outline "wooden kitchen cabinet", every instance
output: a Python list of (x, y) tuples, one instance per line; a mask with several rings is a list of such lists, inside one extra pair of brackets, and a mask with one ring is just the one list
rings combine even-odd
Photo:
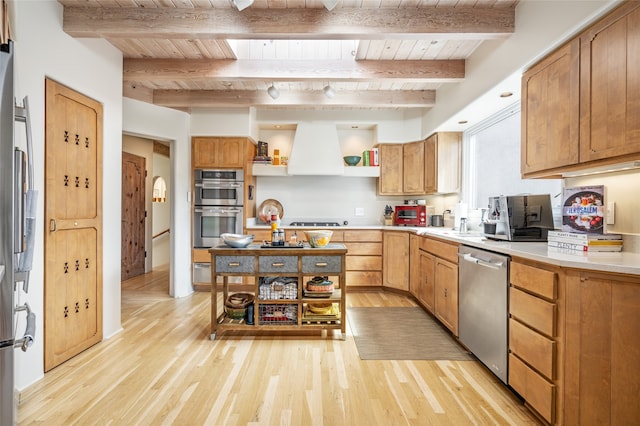
[(510, 263), (509, 344), (509, 385), (524, 398), (527, 402), (546, 422), (554, 423), (561, 401), (558, 390), (562, 388), (560, 381), (558, 356), (562, 347), (561, 341), (562, 333), (558, 324), (559, 314), (558, 305), (559, 283), (558, 279), (559, 273), (556, 269), (544, 265), (530, 264), (515, 259)]
[(640, 277), (636, 276), (609, 274), (578, 270), (566, 272), (566, 342), (564, 364), (564, 424), (599, 424), (622, 425), (636, 424), (640, 418), (640, 405), (638, 399), (640, 380), (640, 347), (638, 340), (640, 333)]
[(409, 233), (402, 231), (385, 231), (383, 234), (383, 286), (393, 288), (400, 290), (409, 291)]
[(422, 280), (418, 298), (454, 335), (458, 336), (458, 244), (434, 238), (422, 236), (420, 247), (420, 260)]
[(354, 287), (381, 287), (383, 282), (382, 274), (383, 266), (383, 232), (380, 230), (364, 229), (348, 229), (343, 232), (343, 242), (347, 248), (346, 261), (346, 284), (349, 288)]
[(527, 70), (522, 77), (521, 171), (523, 178), (556, 176), (567, 171), (577, 171), (588, 168), (640, 159), (640, 83), (640, 50), (637, 41), (640, 36), (640, 2), (623, 2), (620, 6), (590, 26), (580, 34)]
[(403, 144), (403, 193), (408, 195), (413, 194), (419, 195), (425, 193), (424, 185), (425, 179), (424, 180), (425, 172), (424, 154), (425, 144), (424, 141), (414, 142)]
[(625, 2), (622, 6), (592, 26), (580, 36), (580, 114), (580, 161), (585, 162), (626, 156), (640, 153), (640, 77), (640, 43), (640, 2)]
[(435, 315), (435, 300), (436, 262), (436, 257), (426, 252), (421, 252), (419, 258), (420, 278), (421, 278), (417, 293), (417, 298), (422, 302), (429, 312)]
[(424, 183), (423, 194), (448, 193), (458, 192), (460, 189), (461, 140), (463, 135), (459, 132), (440, 132), (429, 136), (424, 143), (424, 160), (423, 169)]
[(401, 144), (379, 144), (380, 160), (380, 177), (378, 183), (378, 195), (420, 195), (458, 192), (460, 188), (461, 132), (440, 132), (432, 135), (424, 141), (413, 142)]
[(380, 168), (380, 176), (378, 180), (378, 195), (402, 195), (404, 192), (403, 182), (404, 178), (403, 159), (403, 144), (378, 144)]
[(435, 295), (435, 316), (456, 336), (458, 336), (458, 265), (436, 257), (435, 262), (435, 287), (434, 291)]
[(252, 144), (247, 138), (241, 137), (192, 137), (192, 164), (193, 168), (244, 168), (246, 163), (249, 158), (247, 144)]
[(409, 238), (410, 250), (409, 279), (409, 286), (410, 292), (422, 305), (426, 309), (433, 314), (435, 312), (434, 303), (435, 279), (435, 257), (432, 255), (420, 249), (423, 237), (415, 234), (410, 234)]
[(575, 164), (579, 161), (579, 57), (579, 41), (575, 39), (557, 50), (525, 72), (522, 78), (521, 103), (521, 172), (524, 177), (545, 170), (554, 169)]

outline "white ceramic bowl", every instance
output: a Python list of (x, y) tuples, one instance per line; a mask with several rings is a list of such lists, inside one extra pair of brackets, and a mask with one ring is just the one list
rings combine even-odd
[(329, 244), (333, 233), (333, 231), (329, 230), (308, 230), (304, 231), (306, 238), (309, 243), (311, 247), (317, 248), (324, 247)]
[(225, 244), (231, 247), (238, 248), (242, 248), (246, 247), (253, 242), (254, 235), (233, 234), (229, 233), (224, 233), (219, 235)]

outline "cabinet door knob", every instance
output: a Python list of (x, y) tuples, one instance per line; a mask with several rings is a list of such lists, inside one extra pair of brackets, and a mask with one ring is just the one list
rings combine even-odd
[(284, 263), (280, 262), (275, 262), (277, 263), (272, 263), (272, 266), (275, 267), (280, 267), (284, 266)]
[(238, 262), (232, 262), (228, 263), (228, 266), (232, 267), (236, 267), (240, 266), (240, 263)]
[(327, 262), (317, 262), (316, 265), (318, 267), (326, 267), (328, 265)]

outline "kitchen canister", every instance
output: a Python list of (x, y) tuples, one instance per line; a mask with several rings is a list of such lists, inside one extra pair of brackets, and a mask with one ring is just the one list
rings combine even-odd
[(443, 219), (443, 215), (435, 215), (431, 216), (431, 225), (435, 227), (442, 227), (444, 223)]

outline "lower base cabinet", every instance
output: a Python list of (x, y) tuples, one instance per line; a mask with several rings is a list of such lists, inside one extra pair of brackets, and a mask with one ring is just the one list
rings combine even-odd
[(640, 276), (625, 276), (584, 271), (571, 271), (566, 274), (566, 341), (564, 364), (564, 424), (625, 425), (638, 424), (640, 415)]
[(400, 290), (409, 291), (409, 233), (404, 231), (385, 231), (383, 234), (383, 286)]
[(443, 241), (438, 239), (422, 236), (419, 242), (411, 244), (411, 261), (414, 265), (414, 274), (411, 280), (412, 285), (411, 292), (422, 304), (429, 311), (437, 318), (456, 336), (458, 335), (458, 269), (457, 258), (458, 244)]

